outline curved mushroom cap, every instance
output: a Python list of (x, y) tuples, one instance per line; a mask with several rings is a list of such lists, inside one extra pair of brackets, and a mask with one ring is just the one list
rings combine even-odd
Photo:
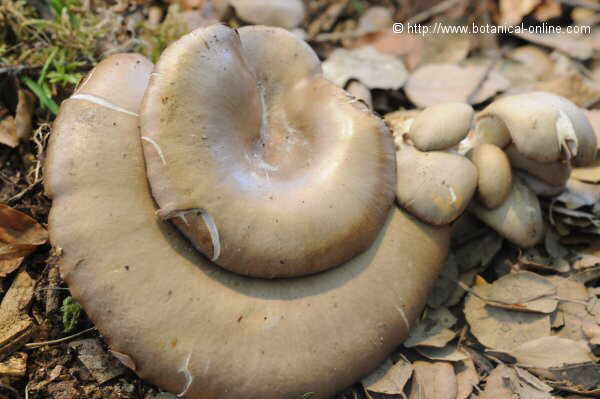
[(145, 96), (140, 117), (149, 177), (153, 194), (161, 209), (159, 214), (172, 219), (197, 248), (227, 269), (241, 274), (268, 278), (310, 274), (341, 264), (369, 247), (382, 226), (394, 196), (395, 171), (393, 138), (383, 122), (345, 92), (322, 77), (318, 58), (308, 45), (283, 29), (247, 26), (237, 32), (219, 24), (188, 34), (165, 50), (156, 67)]
[(568, 163), (558, 161), (550, 163), (543, 163), (526, 158), (523, 154), (519, 152), (515, 145), (511, 143), (505, 150), (511, 165), (515, 168), (522, 170), (550, 185), (564, 187), (571, 173), (571, 168)]
[(519, 176), (513, 176), (511, 189), (507, 198), (499, 207), (490, 210), (476, 201), (472, 202), (469, 207), (469, 211), (508, 240), (521, 247), (531, 247), (542, 241), (544, 234), (544, 227), (541, 210), (538, 198), (532, 190), (520, 180)]
[(443, 150), (452, 147), (460, 142), (468, 134), (472, 121), (474, 112), (472, 107), (468, 104), (455, 102), (449, 102), (431, 106), (423, 110), (415, 119), (408, 134), (417, 149), (424, 151)]
[(280, 27), (290, 29), (297, 27), (304, 20), (305, 10), (303, 0), (229, 0), (229, 2), (234, 8), (238, 16), (243, 20), (256, 25), (264, 25)]
[(553, 94), (542, 92), (532, 92), (502, 98), (492, 103), (480, 114), (479, 118), (494, 117), (502, 121), (506, 126), (517, 149), (527, 158), (541, 162), (552, 162), (571, 157), (576, 165), (584, 165), (594, 161), (596, 152), (596, 138), (593, 129), (584, 112), (567, 99)]
[[(296, 399), (309, 392), (314, 392), (313, 399), (328, 398), (336, 391), (351, 384), (377, 366), (400, 344), (419, 315), (446, 254), (449, 240), (449, 229), (425, 225), (395, 207), (386, 216), (387, 221), (370, 249), (341, 267), (307, 277), (271, 280), (243, 277), (226, 271), (197, 254), (169, 224), (156, 220), (155, 205), (149, 191), (136, 116), (111, 107), (112, 97), (107, 97), (105, 103), (70, 99), (63, 103), (51, 137), (46, 166), (46, 189), (54, 198), (49, 220), (51, 239), (54, 245), (62, 248), (61, 271), (72, 292), (105, 337), (113, 350), (130, 358), (139, 376), (188, 399), (212, 398), (227, 399)], [(116, 62), (123, 64), (140, 57), (118, 55), (101, 62), (96, 71)], [(108, 79), (105, 84), (112, 87), (114, 80)], [(134, 91), (120, 90), (134, 96)], [(135, 114), (138, 107), (127, 110)]]
[(396, 196), (400, 205), (425, 222), (435, 225), (444, 225), (450, 223), (460, 216), (467, 206), (475, 191), (477, 182), (477, 169), (469, 160), (460, 155), (443, 152), (422, 152), (408, 145), (404, 145), (397, 151), (397, 175)]
[(497, 207), (506, 200), (512, 184), (512, 172), (508, 157), (499, 147), (491, 144), (481, 144), (474, 148), (469, 154), (469, 158), (477, 168), (478, 174), (477, 190), (479, 200), (488, 208), (492, 209)]

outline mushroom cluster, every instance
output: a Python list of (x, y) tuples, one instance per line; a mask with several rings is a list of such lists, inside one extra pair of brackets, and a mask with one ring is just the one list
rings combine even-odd
[[(526, 246), (538, 240), (543, 230), (537, 197), (512, 171), (512, 166), (549, 185), (565, 184), (552, 172), (547, 180), (544, 166), (561, 169), (570, 162), (586, 163), (592, 155), (587, 121), (570, 102), (546, 94), (501, 99), (477, 116), (476, 128), (471, 131), (474, 113), (469, 105), (452, 103), (427, 108), (416, 116), (407, 134), (393, 137), (384, 123), (363, 104), (323, 77), (317, 56), (307, 44), (283, 29), (254, 26), (233, 30), (219, 24), (191, 32), (167, 48), (156, 65), (137, 54), (115, 54), (96, 66), (62, 105), (54, 125), (45, 166), (47, 193), (54, 199), (48, 223), (52, 243), (61, 249), (60, 270), (71, 291), (106, 339), (113, 353), (142, 377), (185, 398), (295, 399), (310, 394), (311, 398), (327, 398), (377, 367), (408, 335), (446, 258), (451, 225), (467, 208), (502, 233), (505, 223), (523, 224), (534, 218), (536, 231), (525, 231), (529, 239), (518, 243)], [(530, 101), (545, 113), (516, 118), (509, 109)], [(512, 241), (522, 240), (522, 234), (504, 233)], [(543, 144), (554, 145), (554, 151), (537, 148)]]
[(493, 102), (473, 119), (474, 111), (469, 105), (457, 103), (445, 103), (429, 107), (407, 120), (388, 119), (396, 135), (398, 174), (396, 195), (399, 203), (423, 221), (435, 225), (444, 225), (457, 219), (466, 209), (507, 239), (520, 247), (532, 247), (544, 238), (544, 225), (538, 196), (553, 196), (563, 191), (571, 172), (571, 165), (589, 165), (596, 157), (596, 135), (583, 110), (564, 98), (546, 92), (532, 92), (504, 97)]

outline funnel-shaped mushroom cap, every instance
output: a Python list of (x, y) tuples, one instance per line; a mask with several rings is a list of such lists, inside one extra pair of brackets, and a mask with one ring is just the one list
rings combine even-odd
[(423, 110), (415, 119), (410, 129), (409, 136), (413, 142), (415, 147), (421, 151), (444, 150), (454, 146), (460, 142), (466, 136), (470, 129), (474, 113), (473, 109), (470, 105), (463, 103), (451, 102), (431, 106)]
[(515, 145), (511, 143), (505, 150), (512, 166), (517, 169), (524, 171), (550, 185), (564, 187), (571, 173), (571, 168), (569, 164), (570, 163), (558, 161), (550, 163), (543, 163), (526, 158), (523, 154), (519, 152)]
[(243, 20), (256, 25), (262, 25), (275, 26), (290, 29), (297, 27), (303, 20), (305, 13), (304, 4), (302, 0), (230, 0), (229, 3), (234, 7), (237, 14)]
[[(444, 260), (449, 242), (449, 229), (425, 225), (395, 207), (386, 214), (384, 225), (370, 249), (344, 265), (312, 276), (270, 280), (246, 277), (231, 273), (203, 258), (167, 223), (156, 220), (155, 205), (149, 190), (138, 128), (137, 106), (125, 112), (110, 106), (113, 98), (107, 97), (104, 103), (85, 100), (68, 100), (62, 104), (50, 141), (46, 169), (46, 189), (54, 196), (49, 222), (52, 243), (62, 249), (61, 271), (72, 292), (107, 340), (113, 350), (129, 357), (140, 376), (187, 399), (296, 399), (312, 391), (312, 399), (326, 399), (375, 368), (400, 344), (419, 315)], [(98, 70), (115, 61), (123, 62), (128, 56), (114, 56), (100, 63)], [(104, 84), (111, 86), (115, 80), (107, 79)], [(148, 78), (149, 71), (137, 70)]]
[(495, 230), (501, 235), (515, 244), (522, 247), (532, 247), (541, 241), (544, 235), (544, 228), (541, 210), (538, 198), (532, 190), (520, 180), (519, 176), (513, 176), (511, 189), (507, 199), (498, 207), (491, 210), (473, 200), (468, 210), (474, 214), (485, 223)]
[(584, 112), (567, 99), (553, 94), (542, 92), (532, 92), (502, 98), (492, 103), (479, 115), (477, 119), (495, 118), (503, 123), (510, 133), (511, 138), (518, 150), (527, 158), (541, 162), (552, 162), (564, 159), (572, 159), (575, 165), (585, 165), (595, 160), (596, 148), (596, 138), (593, 129)]
[(474, 148), (469, 154), (469, 158), (477, 168), (478, 174), (477, 192), (479, 200), (487, 207), (491, 209), (495, 208), (504, 202), (508, 195), (512, 184), (512, 172), (508, 157), (498, 146), (491, 144), (481, 144)]
[(362, 104), (322, 77), (318, 58), (308, 45), (281, 28), (248, 27), (235, 31), (220, 24), (189, 33), (164, 51), (155, 69), (142, 106), (141, 125), (150, 183), (162, 217), (171, 218), (196, 246), (221, 266), (240, 274), (264, 277), (278, 277), (310, 274), (338, 265), (368, 248), (381, 228), (393, 199), (395, 174), (393, 138), (383, 123)]
[(450, 223), (460, 216), (467, 206), (475, 191), (477, 182), (477, 169), (469, 160), (460, 155), (438, 151), (422, 152), (406, 144), (401, 146), (397, 153), (397, 177), (396, 196), (400, 205), (422, 220), (434, 225), (444, 225)]

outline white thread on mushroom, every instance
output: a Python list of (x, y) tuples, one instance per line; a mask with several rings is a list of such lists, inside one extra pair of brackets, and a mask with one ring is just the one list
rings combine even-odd
[(158, 143), (151, 138), (146, 136), (142, 136), (141, 139), (148, 142), (154, 147), (158, 154), (163, 164), (166, 165), (166, 160), (162, 151)]
[(182, 392), (177, 395), (179, 397), (183, 397), (187, 392), (193, 381), (193, 376), (192, 376), (190, 371), (189, 370), (189, 363), (191, 358), (192, 352), (190, 352), (184, 360), (183, 364), (179, 370), (180, 373), (183, 373), (186, 381), (184, 386)]
[(574, 126), (572, 122), (565, 112), (558, 110), (558, 116), (555, 123), (558, 141), (560, 146), (565, 145), (568, 150), (568, 154), (569, 159), (573, 158), (577, 155), (578, 151), (578, 141)]
[(211, 261), (215, 262), (220, 256), (221, 249), (220, 242), (219, 233), (216, 225), (211, 215), (205, 210), (201, 210), (200, 213), (205, 223), (210, 235), (213, 247), (213, 255)]
[(402, 318), (407, 327), (407, 330), (410, 330), (410, 324), (405, 312), (404, 311), (401, 307), (397, 306), (395, 306)]
[(89, 94), (75, 94), (69, 98), (73, 99), (85, 101), (105, 107), (115, 111), (138, 117), (138, 114), (119, 106), (112, 103), (101, 97)]

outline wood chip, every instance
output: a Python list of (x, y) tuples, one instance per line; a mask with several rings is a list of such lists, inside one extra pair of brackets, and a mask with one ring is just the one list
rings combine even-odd
[(34, 324), (30, 317), (26, 311), (33, 297), (35, 282), (26, 271), (21, 271), (15, 278), (10, 288), (0, 303), (0, 354), (10, 353), (9, 352), (25, 343), (34, 332)]
[(1, 362), (0, 363), (0, 376), (5, 377), (21, 377), (25, 376), (27, 369), (27, 361), (28, 355), (24, 352), (18, 352), (13, 354)]

